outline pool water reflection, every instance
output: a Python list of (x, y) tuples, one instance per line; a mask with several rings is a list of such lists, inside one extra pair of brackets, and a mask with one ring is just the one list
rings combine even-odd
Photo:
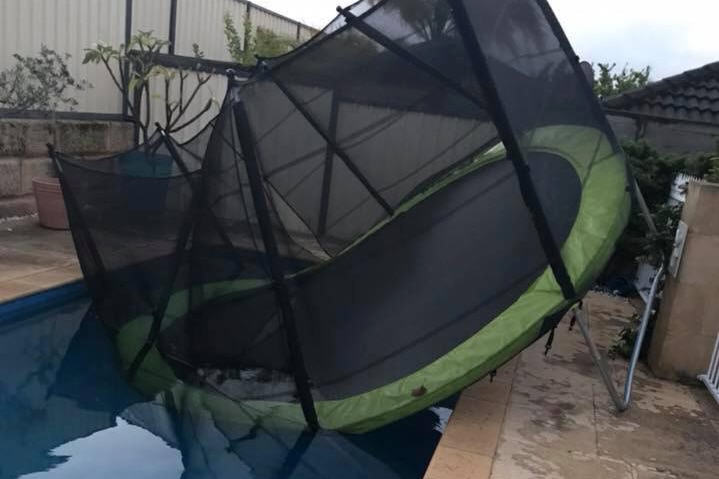
[(282, 479), (339, 478), (418, 479), (422, 477), (451, 412), (452, 400), (406, 419), (364, 435), (344, 435), (332, 432), (322, 432), (314, 435), (261, 423), (249, 425), (214, 416), (209, 410), (183, 409), (172, 396), (159, 396), (151, 400), (142, 397), (127, 384), (116, 368), (114, 350), (108, 335), (89, 309), (87, 300), (79, 300), (20, 321), (0, 325), (0, 479), (78, 479), (89, 478), (118, 479), (223, 478)]

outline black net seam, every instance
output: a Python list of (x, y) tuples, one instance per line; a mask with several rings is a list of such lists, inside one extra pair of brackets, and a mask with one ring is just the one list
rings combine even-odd
[[(254, 229), (252, 225), (250, 213), (247, 205), (247, 201), (245, 195), (244, 186), (241, 180), (240, 161), (244, 161), (243, 157), (236, 147), (235, 141), (236, 135), (232, 131), (231, 141), (231, 145), (228, 145), (232, 148), (236, 176), (239, 188), (239, 192), (242, 199), (243, 208), (254, 250), (259, 254), (260, 249), (259, 248)], [(261, 260), (260, 263), (266, 274), (270, 275), (264, 264)], [(227, 140), (221, 130), (220, 135), (227, 144)]]
[[(480, 125), (476, 125), (472, 130), (464, 135), (458, 140), (437, 155), (436, 155), (414, 172), (400, 179), (382, 187), (379, 191), (384, 192), (394, 187), (410, 178), (415, 174), (428, 166), (439, 158), (445, 153), (469, 136)], [(490, 145), (496, 143), (497, 139), (496, 137), (485, 143), (468, 155), (441, 171), (451, 171), (457, 168), (462, 164), (474, 159), (479, 151), (483, 151)], [(365, 197), (340, 216), (334, 219), (328, 226), (330, 228), (334, 227), (367, 203), (369, 198)], [(432, 186), (428, 180), (422, 183), (426, 187)], [(410, 199), (415, 195), (411, 194), (405, 197)], [(434, 174), (431, 178), (438, 178)], [(418, 191), (416, 187), (414, 191)]]
[[(60, 185), (69, 210), (68, 220), (72, 226), (77, 226), (77, 228), (83, 236), (93, 262), (97, 268), (100, 276), (100, 281), (104, 283), (107, 279), (106, 269), (104, 263), (97, 247), (84, 219), (74, 194), (68, 183), (60, 160), (53, 146), (48, 143), (48, 153), (58, 172)], [(81, 268), (83, 268), (83, 262), (81, 261)], [(98, 300), (102, 298), (92, 298)]]
[(346, 18), (347, 22), (370, 39), (376, 42), (401, 59), (426, 73), (442, 83), (449, 88), (470, 101), (483, 110), (487, 110), (487, 105), (483, 100), (467, 90), (458, 83), (451, 79), (435, 68), (420, 58), (403, 48), (399, 44), (359, 18), (346, 9), (338, 8), (338, 12)]
[[(398, 122), (410, 111), (415, 107), (425, 101), (435, 93), (434, 89), (427, 94), (422, 96), (408, 107), (406, 111), (398, 110), (366, 125), (339, 140), (342, 144), (346, 151), (365, 142), (389, 128)], [(312, 158), (327, 150), (325, 146), (311, 151), (292, 160), (283, 165), (278, 166), (266, 173), (267, 178), (273, 176)], [(338, 102), (342, 102), (346, 100), (352, 102), (352, 98), (339, 98)], [(357, 103), (370, 107), (377, 107), (379, 106), (366, 103)], [(320, 97), (311, 98), (307, 103), (311, 103)], [(372, 133), (366, 137), (361, 137), (366, 133)]]
[[(323, 247), (320, 241), (309, 226), (306, 221), (295, 209), (291, 204), (277, 189), (271, 182), (265, 180), (265, 182), (268, 186), (295, 215), (306, 228), (310, 232), (310, 236), (317, 244), (325, 255), (331, 256)], [(283, 233), (292, 241), (293, 235), (288, 232), (282, 221), (280, 223)], [(313, 256), (317, 256), (315, 254), (295, 241), (293, 241), (294, 244)], [(273, 208), (277, 213), (277, 208), (274, 204), (271, 193), (269, 197), (272, 204)]]
[(567, 37), (551, 7), (546, 0), (537, 0), (538, 5), (549, 24), (560, 45), (566, 54), (581, 87), (584, 91), (586, 99), (589, 103), (596, 118), (603, 126), (605, 135), (615, 151), (622, 151), (611, 126), (594, 92), (585, 75), (579, 62), (579, 58), (574, 51)]
[[(332, 183), (334, 152), (330, 145), (327, 143), (325, 152), (324, 165), (320, 205), (318, 228), (318, 235), (323, 236), (326, 231), (330, 195)], [(334, 141), (336, 139), (337, 125), (339, 118), (339, 102), (336, 92), (332, 92), (331, 103), (329, 134)]]
[[(214, 213), (211, 206), (205, 200), (201, 188), (194, 184), (190, 179), (191, 174), (187, 169), (178, 152), (173, 141), (159, 125), (157, 125), (158, 129), (165, 144), (180, 169), (184, 174), (190, 186), (192, 193), (199, 200), (198, 207), (206, 211), (211, 223), (216, 231), (222, 242), (232, 251), (236, 249), (231, 239)], [(243, 263), (240, 259), (235, 258), (236, 263), (240, 271), (245, 269)]]

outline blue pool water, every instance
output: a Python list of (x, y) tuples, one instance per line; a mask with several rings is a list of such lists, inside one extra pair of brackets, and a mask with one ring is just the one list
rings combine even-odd
[(113, 349), (107, 333), (90, 311), (87, 299), (79, 299), (21, 319), (0, 318), (0, 479), (72, 479), (95, 478), (109, 479), (230, 478), (236, 479), (337, 478), (418, 479), (422, 477), (451, 411), (453, 400), (366, 435), (345, 435), (329, 432), (307, 435), (298, 430), (282, 430), (263, 424), (241, 425), (224, 418), (215, 418), (210, 411), (185, 411), (173, 401), (164, 401), (162, 396), (148, 400), (134, 391), (117, 371)]

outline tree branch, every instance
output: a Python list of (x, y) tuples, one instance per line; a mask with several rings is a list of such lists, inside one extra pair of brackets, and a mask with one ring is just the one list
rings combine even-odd
[(213, 101), (209, 99), (204, 108), (190, 119), (181, 125), (168, 131), (169, 133), (173, 133), (181, 130), (185, 128), (197, 120), (203, 115), (211, 109)]
[(165, 127), (171, 123), (173, 112), (172, 108), (171, 108), (169, 99), (170, 97), (170, 89), (171, 79), (167, 76), (164, 77), (165, 89), (165, 112), (166, 120)]
[(203, 78), (198, 74), (198, 84), (194, 88), (188, 100), (184, 105), (180, 102), (180, 110), (179, 114), (173, 124), (167, 126), (171, 131), (173, 128), (179, 121), (187, 111), (192, 103), (193, 103), (197, 95), (203, 86), (211, 80), (211, 76), (209, 75)]
[(147, 80), (144, 84), (145, 96), (145, 109), (146, 107), (145, 116), (145, 123), (144, 121), (145, 129), (145, 136), (144, 141), (147, 142), (148, 140), (146, 131), (149, 127), (151, 120), (151, 97), (150, 92), (149, 83)]

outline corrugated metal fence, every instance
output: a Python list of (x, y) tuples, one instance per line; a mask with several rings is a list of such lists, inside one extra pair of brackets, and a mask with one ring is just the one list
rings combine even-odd
[[(116, 46), (127, 41), (130, 35), (140, 30), (152, 30), (156, 36), (173, 42), (175, 55), (192, 55), (192, 45), (196, 42), (209, 60), (230, 61), (223, 26), (223, 15), (227, 13), (231, 15), (239, 32), (243, 37), (243, 20), (248, 14), (254, 28), (262, 27), (301, 41), (308, 39), (314, 32), (312, 28), (246, 1), (238, 0), (0, 0), (0, 70), (14, 65), (13, 54), (36, 55), (43, 44), (60, 53), (68, 53), (72, 55), (69, 65), (72, 75), (77, 79), (84, 79), (93, 84), (93, 88), (75, 95), (79, 103), (75, 111), (89, 113), (122, 114), (122, 98), (101, 66), (81, 65), (85, 48), (100, 41)], [(203, 95), (208, 97), (224, 94), (225, 78), (212, 79)], [(198, 109), (205, 101), (197, 101)], [(162, 109), (153, 105), (153, 111)]]
[(0, 0), (0, 69), (10, 68), (14, 63), (12, 55), (16, 53), (29, 56), (36, 55), (43, 44), (61, 53), (68, 53), (72, 55), (69, 65), (72, 74), (78, 79), (85, 79), (93, 84), (94, 88), (75, 96), (79, 102), (78, 111), (102, 113), (121, 113), (121, 97), (101, 67), (89, 67), (81, 65), (84, 48), (100, 40), (116, 46), (124, 41), (125, 33), (125, 0)]

